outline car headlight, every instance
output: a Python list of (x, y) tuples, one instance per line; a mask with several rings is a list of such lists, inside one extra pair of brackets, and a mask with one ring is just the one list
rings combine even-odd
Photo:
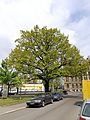
[(58, 96), (54, 96), (54, 98), (58, 98)]
[(38, 103), (42, 101), (40, 100), (34, 100), (34, 102)]

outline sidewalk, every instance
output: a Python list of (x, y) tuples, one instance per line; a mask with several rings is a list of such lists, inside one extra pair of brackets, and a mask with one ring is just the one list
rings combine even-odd
[(26, 108), (26, 104), (24, 103), (20, 103), (22, 104), (18, 104), (9, 106), (2, 106), (4, 107), (0, 106), (0, 115), (6, 114), (12, 112), (22, 109)]

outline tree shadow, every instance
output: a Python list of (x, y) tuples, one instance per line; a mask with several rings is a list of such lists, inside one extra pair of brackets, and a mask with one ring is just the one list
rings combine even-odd
[(78, 101), (74, 103), (74, 105), (82, 107), (83, 101)]

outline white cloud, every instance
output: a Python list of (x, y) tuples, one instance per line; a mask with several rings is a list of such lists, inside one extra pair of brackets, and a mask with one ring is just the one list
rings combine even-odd
[(81, 54), (86, 57), (89, 55), (90, 55), (90, 49), (89, 45), (90, 41), (89, 39), (90, 39), (89, 35), (90, 27), (89, 29), (90, 23), (90, 1), (88, 0), (78, 0), (80, 1), (76, 0), (74, 1), (72, 0), (54, 0), (54, 1), (51, 8), (51, 12), (53, 16), (54, 20), (51, 24), (54, 26), (59, 27), (67, 36), (69, 33), (69, 38), (71, 43), (76, 45), (80, 51)]
[(6, 58), (4, 57), (8, 57), (8, 53), (12, 52), (11, 51), (12, 45), (8, 38), (9, 37), (0, 36), (0, 60)]
[[(45, 26), (50, 22), (51, 18), (50, 14), (49, 13), (49, 9), (51, 2), (51, 0), (1, 0), (0, 3), (0, 36), (6, 37), (7, 41), (7, 43), (5, 39), (2, 40), (6, 43), (3, 44), (7, 44), (8, 41), (12, 44), (11, 49), (14, 45), (14, 40), (18, 38), (20, 34), (20, 30), (31, 29), (34, 25), (39, 24), (37, 25), (42, 26), (46, 25)], [(3, 49), (1, 50), (4, 57), (5, 56), (6, 58), (5, 50), (7, 54), (8, 51), (6, 49), (8, 48), (3, 48), (5, 49), (3, 53)], [(3, 43), (0, 44), (0, 48), (1, 47)], [(1, 54), (0, 57), (2, 58)], [(1, 39), (0, 41), (1, 42)]]
[[(29, 28), (36, 24), (42, 25), (46, 24), (47, 25), (50, 20), (50, 16), (48, 15), (49, 13), (49, 9), (50, 1), (52, 0), (48, 0), (48, 3), (47, 0), (46, 1), (46, 2), (43, 0), (21, 0), (14, 2), (10, 2), (10, 0), (8, 1), (8, 5), (7, 3), (3, 3), (2, 5), (0, 17), (2, 18), (0, 24), (1, 27), (3, 24), (4, 33), (8, 33), (11, 37), (11, 35), (14, 36), (15, 36), (16, 32), (17, 32), (21, 29), (31, 29)], [(46, 19), (47, 18), (49, 19)]]
[[(10, 49), (14, 47), (14, 40), (19, 37), (20, 33), (20, 30), (26, 30), (26, 29), (30, 30), (34, 25), (38, 24), (40, 27), (45, 26), (52, 27), (56, 27), (60, 29), (61, 31), (65, 33), (65, 35), (69, 35), (70, 43), (75, 44), (80, 50), (82, 55), (87, 56), (90, 54), (89, 51), (90, 51), (89, 44), (89, 35), (90, 27), (89, 29), (90, 23), (90, 19), (89, 15), (90, 11), (90, 1), (88, 0), (46, 0), (0, 0), (0, 44), (0, 49), (1, 47), (0, 53), (2, 53), (3, 55), (3, 59), (10, 51)], [(8, 41), (9, 46), (4, 47), (4, 51), (2, 48), (3, 44), (7, 44)], [(2, 55), (0, 54), (0, 58), (2, 58)], [(4, 43), (1, 42), (3, 39)], [(7, 50), (8, 47), (8, 52)]]

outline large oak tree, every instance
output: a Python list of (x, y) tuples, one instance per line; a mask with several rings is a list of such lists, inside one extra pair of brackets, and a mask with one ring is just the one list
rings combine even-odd
[(74, 64), (74, 61), (76, 61), (75, 64), (78, 65), (79, 65), (79, 61), (80, 61), (82, 57), (81, 56), (78, 49), (74, 46), (69, 43), (68, 37), (61, 33), (60, 30), (59, 30), (55, 28), (49, 28), (49, 29), (46, 27), (41, 28), (41, 30), (37, 25), (30, 31), (21, 31), (21, 36), (20, 38), (16, 40), (16, 46), (14, 50), (11, 53), (9, 57), (9, 64), (13, 66), (19, 73), (30, 77), (31, 78), (37, 78), (42, 80), (45, 86), (45, 91), (48, 92), (49, 90), (49, 83), (50, 81), (66, 74), (70, 74), (70, 72), (67, 66), (70, 66)]

